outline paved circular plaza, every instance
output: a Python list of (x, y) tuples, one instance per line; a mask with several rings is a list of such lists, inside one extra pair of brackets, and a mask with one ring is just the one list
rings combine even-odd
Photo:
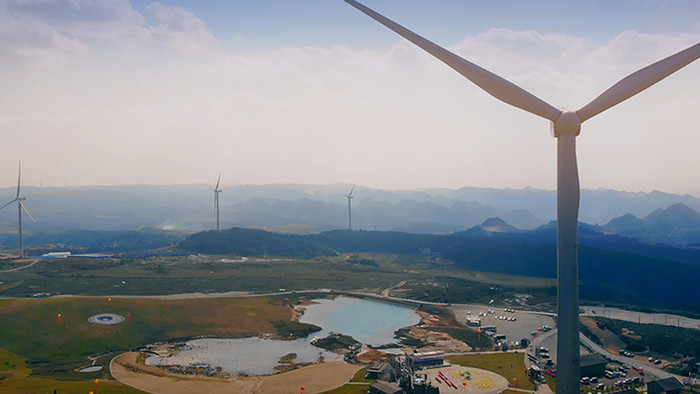
[(121, 323), (124, 321), (124, 317), (120, 315), (111, 313), (101, 313), (92, 316), (88, 318), (88, 322), (93, 324), (104, 325), (116, 325)]

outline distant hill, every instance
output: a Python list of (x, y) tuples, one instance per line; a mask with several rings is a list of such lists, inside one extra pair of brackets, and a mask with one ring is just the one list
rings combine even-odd
[[(195, 234), (180, 243), (179, 249), (204, 253), (252, 256), (265, 254), (287, 256), (309, 256), (328, 255), (336, 252), (347, 253), (370, 252), (420, 256), (429, 250), (431, 260), (436, 258), (454, 263), (453, 269), (465, 269), (470, 271), (503, 273), (516, 276), (556, 277), (556, 223), (552, 222), (535, 230), (508, 232), (487, 232), (484, 227), (510, 228), (502, 220), (492, 219), (477, 227), (484, 231), (467, 234), (439, 235), (376, 231), (356, 231), (338, 230), (303, 236), (284, 235), (254, 230), (236, 228), (220, 232), (210, 231)], [(700, 306), (697, 302), (697, 279), (700, 275), (700, 249), (671, 247), (662, 245), (644, 244), (632, 238), (598, 232), (595, 226), (580, 224), (580, 243), (579, 252), (580, 292), (583, 299), (661, 307), (686, 308), (700, 313)]]
[[(58, 233), (41, 233), (24, 236), (25, 246), (32, 248), (42, 247), (55, 251), (70, 251), (76, 253), (117, 252), (125, 252), (142, 251), (162, 248), (175, 245), (184, 239), (189, 234), (181, 231), (165, 231), (160, 229), (147, 228), (136, 231), (105, 231), (83, 230), (70, 230)], [(5, 245), (17, 243), (17, 235), (3, 235)]]
[(337, 254), (331, 248), (311, 242), (301, 236), (280, 234), (259, 230), (239, 228), (233, 228), (221, 231), (207, 231), (194, 234), (185, 239), (178, 245), (178, 249), (187, 252), (228, 255), (251, 256), (271, 255), (276, 256), (303, 257), (312, 257)]
[[(645, 244), (630, 238), (599, 233), (594, 226), (581, 225), (580, 229), (581, 241), (579, 249), (580, 291), (582, 297), (589, 300), (606, 301), (652, 306), (670, 306), (700, 311), (696, 293), (697, 279), (700, 275), (700, 249), (679, 248)], [(333, 231), (304, 237), (310, 240), (346, 253), (357, 252), (377, 252), (419, 255), (421, 250), (428, 249), (441, 258), (452, 261), (457, 269), (539, 277), (556, 277), (556, 222), (534, 230), (514, 233), (510, 232), (474, 232), (451, 235), (425, 235), (394, 232), (354, 231)]]
[[(73, 229), (120, 231), (131, 231), (146, 227), (156, 227), (166, 230), (200, 231), (214, 228), (216, 224), (210, 185), (52, 187), (48, 188), (24, 187), (25, 204), (38, 222), (24, 221), (26, 234), (57, 233)], [(358, 185), (355, 190), (353, 204), (353, 227), (357, 229), (442, 234), (464, 231), (482, 223), (490, 217), (498, 217), (517, 228), (527, 230), (536, 228), (555, 218), (556, 200), (554, 191), (527, 188), (518, 190), (464, 187), (459, 189), (387, 190), (367, 188)], [(341, 184), (323, 185), (276, 184), (224, 186), (220, 196), (222, 227), (294, 228), (300, 226), (321, 231), (347, 228), (347, 202), (342, 194), (347, 193), (352, 185)], [(582, 190), (581, 221), (588, 223), (607, 223), (612, 219), (628, 213), (638, 218), (679, 203), (696, 211), (700, 210), (700, 199), (689, 195), (676, 195), (659, 192), (635, 193), (606, 190)], [(0, 213), (0, 233), (16, 233), (17, 211), (5, 208)], [(655, 237), (653, 242), (693, 243), (697, 236), (691, 230), (665, 240)], [(10, 201), (16, 192), (14, 188), (0, 189), (0, 201)]]
[(657, 209), (642, 219), (630, 214), (613, 219), (601, 228), (605, 231), (636, 238), (649, 242), (677, 245), (700, 245), (700, 213), (680, 202), (664, 209)]
[(523, 231), (507, 223), (502, 219), (498, 217), (494, 217), (486, 220), (480, 225), (471, 228), (465, 231), (452, 234), (458, 236), (486, 236), (495, 233), (522, 233)]

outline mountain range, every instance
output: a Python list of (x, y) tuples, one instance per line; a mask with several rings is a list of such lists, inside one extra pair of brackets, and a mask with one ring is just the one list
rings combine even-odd
[(658, 209), (641, 219), (631, 214), (627, 214), (613, 219), (601, 228), (602, 230), (635, 238), (649, 242), (668, 244), (681, 244), (700, 245), (700, 213), (681, 203), (677, 203), (665, 209)]
[[(215, 227), (215, 221), (212, 191), (208, 185), (171, 185), (167, 186), (104, 186), (48, 188), (23, 187), (24, 203), (38, 222), (24, 221), (26, 234), (55, 233), (73, 229), (118, 231), (130, 231), (152, 226), (167, 230), (201, 231)], [(353, 204), (353, 229), (442, 234), (464, 231), (480, 224), (489, 218), (498, 217), (516, 228), (526, 230), (545, 225), (555, 217), (555, 191), (525, 188), (519, 190), (479, 188), (406, 190), (392, 191), (357, 186), (355, 190)], [(281, 231), (291, 228), (296, 232), (310, 233), (347, 228), (347, 201), (343, 195), (349, 191), (351, 185), (241, 185), (224, 187), (221, 197), (221, 220), (223, 228), (236, 226), (266, 228)], [(608, 223), (600, 226), (601, 231), (635, 237), (646, 241), (682, 245), (698, 243), (697, 212), (700, 208), (700, 198), (688, 195), (676, 195), (659, 192), (635, 193), (606, 190), (583, 190), (580, 220), (586, 223)], [(9, 245), (16, 244), (17, 215), (15, 210), (6, 208), (0, 211), (0, 237), (0, 244)], [(0, 189), (0, 202), (14, 198), (15, 188)]]

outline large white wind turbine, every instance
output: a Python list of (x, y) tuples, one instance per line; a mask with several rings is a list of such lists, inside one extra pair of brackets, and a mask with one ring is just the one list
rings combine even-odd
[(554, 136), (557, 140), (557, 229), (558, 301), (557, 388), (560, 393), (579, 393), (580, 356), (579, 341), (579, 323), (577, 225), (580, 192), (575, 147), (575, 139), (580, 132), (581, 123), (642, 91), (700, 57), (700, 43), (686, 49), (633, 73), (623, 79), (576, 112), (561, 111), (512, 83), (454, 54), (353, 0), (343, 0), (434, 56), (449, 66), (497, 99), (551, 121)]
[(352, 225), (351, 206), (351, 199), (353, 198), (352, 194), (356, 185), (354, 183), (350, 191), (347, 195), (343, 195), (347, 198), (348, 204), (348, 210), (349, 226), (349, 230), (352, 230)]
[(19, 164), (18, 179), (17, 190), (15, 199), (12, 200), (1, 207), (0, 206), (0, 210), (11, 204), (17, 201), (18, 205), (18, 222), (19, 244), (19, 257), (24, 258), (23, 238), (22, 215), (22, 211), (24, 210), (31, 220), (36, 223), (36, 220), (32, 216), (23, 203), (26, 198), (20, 195), (21, 191), (21, 161)]
[(219, 209), (219, 195), (222, 191), (219, 187), (220, 183), (221, 173), (220, 173), (217, 180), (216, 186), (212, 189), (214, 192), (214, 200), (216, 215), (216, 227), (217, 231), (220, 231)]

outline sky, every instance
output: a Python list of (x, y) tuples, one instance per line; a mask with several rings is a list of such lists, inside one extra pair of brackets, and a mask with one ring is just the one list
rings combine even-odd
[[(460, 75), (341, 0), (180, 1), (0, 0), (0, 187), (16, 186), (18, 161), (22, 161), (22, 184), (47, 187), (125, 184), (214, 184), (220, 171), (223, 185), (283, 183), (323, 184), (356, 182), (366, 187), (397, 189), (480, 187), (554, 189), (556, 185), (556, 140), (551, 136), (549, 122), (492, 98)], [(511, 81), (558, 108), (577, 110), (628, 74), (700, 41), (700, 2), (693, 0), (549, 1), (365, 0), (364, 4), (459, 55)], [(660, 191), (700, 196), (700, 89), (700, 61), (695, 62), (645, 91), (585, 122), (577, 142), (581, 188), (638, 191)]]

